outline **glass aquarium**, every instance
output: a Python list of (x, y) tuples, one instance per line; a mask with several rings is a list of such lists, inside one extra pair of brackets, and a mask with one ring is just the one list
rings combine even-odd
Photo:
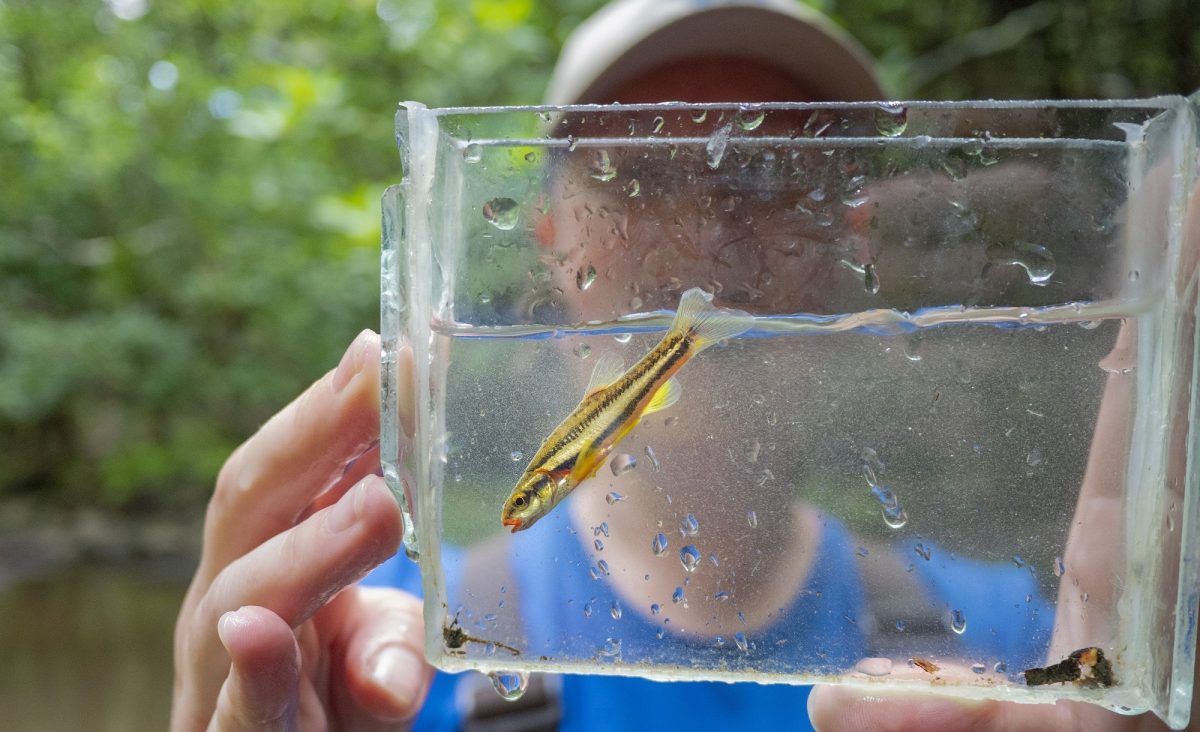
[(596, 106), (448, 109), (403, 103), (396, 120), (404, 178), (384, 194), (382, 451), (386, 476), (406, 514), (405, 549), (422, 567), (428, 659), (443, 670), (479, 669), (517, 693), (524, 673), (560, 672), (795, 684), (834, 683), (1026, 702), (1090, 701), (1127, 714), (1150, 710), (1177, 727), (1186, 723), (1191, 700), (1197, 596), (1197, 256), (1200, 252), (1196, 107), (1180, 97), (1130, 101)]

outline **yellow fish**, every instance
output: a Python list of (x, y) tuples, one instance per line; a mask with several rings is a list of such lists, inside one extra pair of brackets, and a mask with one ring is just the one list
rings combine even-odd
[(716, 308), (712, 303), (712, 295), (698, 288), (691, 288), (683, 294), (671, 327), (660, 342), (627, 371), (623, 371), (619, 358), (610, 353), (598, 359), (583, 400), (574, 410), (543, 442), (503, 506), (500, 522), (515, 532), (529, 527), (548, 513), (579, 484), (594, 475), (610, 452), (639, 422), (643, 416), (669, 407), (679, 399), (680, 389), (673, 375), (698, 352), (715, 343), (753, 328), (753, 317), (743, 312)]

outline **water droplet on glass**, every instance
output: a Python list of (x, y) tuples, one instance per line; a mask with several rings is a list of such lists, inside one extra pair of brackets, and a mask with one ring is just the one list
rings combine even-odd
[(951, 613), (951, 629), (957, 634), (962, 634), (965, 632), (967, 625), (967, 621), (965, 615), (961, 609), (954, 609)]
[(597, 564), (597, 569), (602, 576), (610, 576), (610, 571), (609, 566), (606, 560), (600, 559)]
[(599, 150), (592, 162), (590, 169), (590, 174), (593, 179), (604, 182), (610, 181), (617, 176), (617, 171), (611, 161), (609, 154), (606, 150)]
[(1007, 667), (1005, 662), (1001, 661), (995, 663), (993, 667), (993, 671), (998, 674), (1002, 674), (1007, 672)]
[(904, 105), (893, 103), (882, 103), (875, 109), (875, 125), (879, 134), (888, 137), (896, 137), (903, 134), (907, 125), (907, 110)]
[(526, 153), (523, 157), (526, 162), (534, 162), (536, 159), (536, 153), (531, 151)]
[(691, 118), (693, 122), (698, 124), (702, 123), (706, 120), (707, 114), (707, 110), (699, 110), (692, 113)]
[(630, 180), (627, 188), (628, 192), (628, 197), (638, 197), (640, 194), (640, 182), (635, 178)]
[(644, 451), (653, 466), (657, 471), (661, 466), (655, 452), (651, 446), (647, 445), (644, 449)]
[(1053, 573), (1055, 577), (1061, 577), (1065, 572), (1065, 565), (1063, 559), (1060, 557), (1055, 557), (1053, 564)]
[(731, 124), (725, 124), (713, 133), (709, 138), (706, 144), (707, 162), (708, 166), (712, 169), (717, 169), (721, 163), (726, 150), (731, 132)]
[(989, 264), (994, 266), (1011, 265), (1019, 266), (1026, 272), (1030, 283), (1041, 286), (1046, 284), (1054, 273), (1056, 264), (1053, 254), (1048, 248), (1038, 244), (1019, 240), (1008, 244), (995, 244), (988, 246), (985, 252)]
[(625, 344), (630, 342), (632, 337), (632, 333), (625, 332), (627, 333), (623, 333), (615, 334), (613, 337), (616, 342), (621, 344)]
[(524, 694), (528, 685), (528, 676), (527, 672), (505, 671), (494, 671), (487, 673), (494, 688), (505, 701), (516, 701)]
[(602, 534), (604, 537), (609, 538), (609, 528), (607, 522), (602, 522), (601, 524), (593, 528), (593, 532), (594, 536), (598, 536)]
[(612, 604), (610, 608), (610, 613), (611, 617), (615, 620), (621, 619), (622, 615), (622, 608), (620, 604), (619, 600), (613, 600)]
[(482, 304), (487, 304), (491, 302), (492, 298), (491, 294), (488, 292), (481, 292), (479, 295), (479, 302)]
[(622, 453), (615, 456), (610, 462), (610, 468), (614, 476), (619, 476), (629, 472), (637, 467), (637, 460), (633, 455)]
[(668, 540), (664, 533), (657, 533), (652, 542), (651, 548), (654, 556), (659, 556), (663, 555), (668, 547)]
[(707, 557), (710, 563), (714, 566), (720, 566), (719, 560), (717, 556), (714, 552), (710, 552)]
[(902, 507), (898, 506), (894, 508), (889, 508), (885, 507), (883, 510), (883, 518), (884, 522), (889, 528), (896, 529), (904, 528), (908, 521), (908, 517), (906, 512)]
[(608, 657), (619, 657), (621, 654), (621, 640), (619, 639), (608, 638), (599, 651), (601, 656)]
[(609, 492), (606, 496), (606, 502), (610, 505), (612, 505), (625, 499), (625, 497), (621, 494), (615, 491)]
[(928, 561), (931, 559), (931, 549), (926, 547), (921, 543), (917, 543), (914, 548), (914, 551), (925, 560)]
[(657, 603), (650, 604), (650, 611), (652, 615), (657, 615), (661, 613), (661, 605)]
[(512, 198), (498, 197), (490, 200), (483, 205), (482, 212), (484, 218), (499, 230), (511, 230), (517, 225), (519, 214), (518, 204)]
[(523, 452), (515, 450), (510, 453), (510, 459), (514, 462), (519, 462), (523, 457)]
[(577, 271), (576, 278), (576, 283), (579, 290), (586, 291), (595, 281), (597, 277), (597, 271), (590, 263), (586, 268), (582, 267)]
[(1135, 269), (1130, 271), (1128, 275), (1128, 280), (1131, 282), (1137, 282), (1140, 276), (1139, 271)]
[(974, 673), (979, 674), (983, 674), (986, 670), (986, 665), (980, 662), (976, 662), (971, 665), (971, 669)]
[(482, 157), (482, 147), (472, 143), (465, 146), (462, 151), (463, 158), (465, 162), (472, 163), (479, 162)]
[(695, 536), (698, 532), (699, 526), (699, 522), (693, 514), (689, 513), (681, 521), (681, 525), (680, 530), (682, 535), (689, 536)]
[(585, 343), (583, 344), (578, 344), (572, 351), (581, 359), (585, 359), (589, 357), (592, 350), (590, 345)]
[(1097, 328), (1101, 325), (1102, 321), (1098, 320), (1090, 320), (1086, 321), (1079, 321), (1077, 324), (1079, 327), (1085, 330), (1093, 330)]
[(665, 123), (665, 119), (661, 116), (655, 116), (652, 122), (652, 133), (659, 133), (663, 130)]
[(718, 601), (725, 601), (729, 600), (732, 596), (731, 592), (725, 591), (719, 591), (714, 595), (714, 599)]
[(692, 573), (698, 565), (701, 559), (701, 554), (694, 545), (686, 545), (680, 549), (679, 555), (681, 564), (686, 572)]
[(863, 266), (863, 282), (864, 290), (870, 294), (877, 294), (880, 290), (880, 281), (874, 264), (868, 263)]
[(601, 539), (597, 538), (594, 541), (594, 547), (597, 552), (603, 551), (604, 545)]
[(1035, 467), (1039, 465), (1043, 462), (1043, 455), (1039, 448), (1034, 448), (1027, 454), (1026, 463), (1031, 467)]
[(765, 118), (765, 111), (760, 109), (742, 109), (735, 117), (736, 122), (741, 129), (747, 131), (752, 131), (756, 129), (761, 125)]
[(905, 622), (902, 620), (897, 620), (894, 625), (896, 632), (903, 632), (905, 629)]
[(749, 644), (745, 634), (739, 631), (734, 634), (734, 639), (736, 647), (743, 652), (748, 652)]
[(893, 662), (890, 658), (873, 657), (861, 659), (855, 666), (855, 670), (866, 675), (874, 677), (886, 676), (892, 672), (893, 668)]
[(1017, 555), (1012, 556), (1012, 561), (1016, 567), (1021, 568), (1025, 566), (1025, 562), (1021, 556)]
[(674, 591), (672, 595), (672, 602), (676, 604), (684, 603), (686, 607), (686, 600), (683, 587), (681, 586), (677, 586)]
[(758, 519), (757, 515), (755, 511), (752, 510), (747, 512), (746, 517), (748, 525), (752, 528), (756, 528), (758, 524)]

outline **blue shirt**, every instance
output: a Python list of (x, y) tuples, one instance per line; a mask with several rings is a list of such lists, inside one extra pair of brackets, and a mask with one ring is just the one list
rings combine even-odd
[[(693, 729), (809, 728), (806, 709), (809, 686), (711, 682), (658, 682), (618, 676), (563, 674), (560, 730)], [(764, 647), (730, 654), (733, 638), (725, 639), (727, 648), (692, 642), (667, 634), (658, 642), (666, 659), (683, 657), (725, 668), (753, 667), (769, 653), (771, 662), (833, 673), (844, 671), (868, 654), (868, 641), (858, 621), (866, 602), (856, 562), (863, 561), (849, 532), (838, 522), (825, 518), (813, 571), (786, 611), (786, 638), (772, 639), (770, 626), (753, 635)], [(946, 651), (961, 655), (963, 643), (980, 660), (1004, 661), (1015, 670), (1042, 662), (1052, 627), (1053, 611), (1038, 593), (1033, 573), (1010, 564), (992, 564), (958, 558), (927, 543), (918, 554), (915, 539), (908, 548), (915, 580), (935, 603), (944, 603), (947, 616), (957, 610), (968, 625), (962, 634), (945, 635)], [(528, 652), (535, 656), (553, 650), (566, 638), (618, 636), (630, 647), (645, 648), (663, 626), (637, 613), (625, 613), (620, 620), (612, 619), (608, 609), (617, 596), (608, 584), (591, 580), (585, 572), (549, 572), (545, 568), (555, 562), (579, 567), (595, 561), (569, 531), (544, 532), (538, 541), (510, 542), (510, 572), (520, 589), (520, 608), (530, 635)], [(456, 730), (460, 724), (454, 689), (463, 676), (438, 672), (414, 728), (418, 730)], [(395, 587), (421, 595), (418, 566), (399, 554), (364, 579), (363, 584)], [(464, 553), (448, 547), (442, 551), (449, 597), (460, 596)], [(562, 612), (563, 597), (592, 599), (594, 613)], [(837, 638), (836, 648), (794, 640)]]

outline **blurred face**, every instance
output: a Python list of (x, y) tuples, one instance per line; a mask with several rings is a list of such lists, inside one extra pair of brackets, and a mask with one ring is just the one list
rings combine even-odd
[[(796, 171), (812, 165), (828, 167), (828, 159), (756, 153), (730, 145), (725, 158), (714, 165), (712, 147), (682, 144), (654, 149), (615, 146), (580, 151), (568, 157), (555, 175), (550, 212), (538, 230), (569, 307), (585, 282), (599, 285), (587, 295), (588, 310), (569, 313), (567, 320), (607, 318), (641, 310), (673, 308), (681, 292), (691, 286), (701, 286), (725, 302), (754, 312), (819, 310), (813, 298), (834, 268), (832, 222), (815, 211), (838, 201), (797, 180)], [(744, 58), (710, 57), (667, 65), (634, 79), (604, 100), (631, 104), (676, 101), (695, 103), (813, 101), (813, 96), (802, 84), (778, 69)], [(606, 129), (602, 120), (585, 120), (570, 132), (577, 137), (621, 138), (637, 131), (663, 137), (712, 139), (735, 122), (715, 112), (701, 119), (690, 114), (660, 115), (647, 111), (627, 129)], [(775, 112), (754, 124), (755, 135), (796, 135), (807, 123), (810, 112)], [(595, 311), (599, 299), (610, 299), (610, 310)]]

